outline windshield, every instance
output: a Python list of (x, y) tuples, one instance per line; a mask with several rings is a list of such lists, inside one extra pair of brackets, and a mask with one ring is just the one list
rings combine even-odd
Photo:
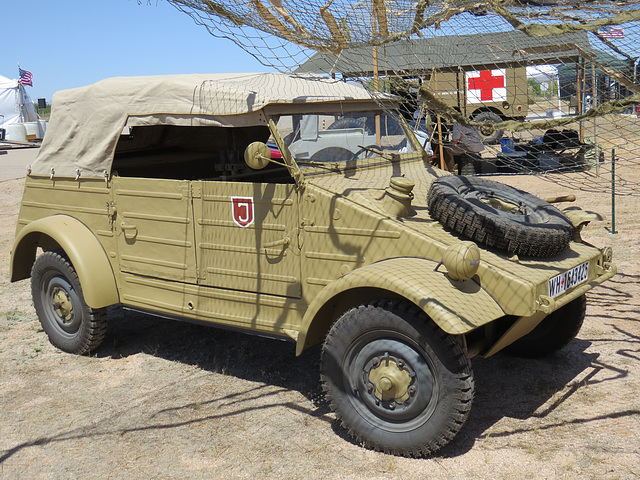
[(345, 162), (375, 157), (381, 155), (385, 156), (394, 153), (405, 153), (411, 150), (410, 143), (405, 135), (399, 120), (391, 115), (359, 112), (344, 114), (326, 114), (286, 115), (279, 118), (277, 125), (287, 147), (298, 163), (302, 165), (306, 162), (316, 163)]

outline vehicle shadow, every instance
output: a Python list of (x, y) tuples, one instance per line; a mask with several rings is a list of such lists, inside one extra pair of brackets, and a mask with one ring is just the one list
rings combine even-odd
[[(561, 351), (542, 359), (521, 359), (502, 354), (486, 359), (477, 359), (473, 362), (476, 391), (473, 407), (465, 427), (453, 441), (439, 452), (441, 456), (456, 457), (470, 450), (477, 441), (484, 438), (508, 438), (522, 433), (547, 431), (573, 424), (583, 424), (600, 421), (607, 418), (632, 417), (640, 415), (637, 409), (596, 414), (565, 419), (552, 414), (575, 394), (586, 388), (592, 388), (605, 382), (625, 382), (630, 371), (603, 361), (599, 353), (585, 352), (592, 345), (613, 340), (600, 338), (589, 340), (577, 338)], [(640, 360), (636, 353), (640, 351), (631, 347), (616, 352), (633, 360)], [(625, 341), (635, 345), (640, 344), (640, 336), (617, 329), (629, 338)], [(517, 422), (500, 422), (504, 419), (522, 420), (521, 424)]]
[(579, 389), (583, 387), (593, 374), (598, 354), (584, 352), (592, 343), (576, 338), (569, 346), (553, 355), (543, 359), (530, 359), (518, 358), (500, 353), (487, 359), (473, 358), (473, 365), (475, 384), (474, 404), (464, 428), (452, 442), (440, 451), (440, 455), (447, 457), (455, 457), (468, 452), (479, 439), (490, 437), (506, 437), (526, 431), (528, 427), (497, 427), (500, 421), (507, 418), (523, 420), (546, 417)]
[[(355, 443), (334, 419), (321, 388), (319, 378), (320, 349), (316, 348), (296, 358), (294, 343), (258, 337), (236, 332), (168, 320), (115, 308), (110, 311), (110, 331), (103, 346), (95, 353), (99, 357), (122, 358), (142, 353), (185, 364), (196, 366), (204, 370), (301, 393), (313, 404), (307, 409), (302, 407), (301, 412), (330, 423), (337, 435), (350, 442)], [(599, 354), (585, 352), (592, 342), (578, 338), (562, 351), (542, 360), (522, 359), (500, 354), (488, 359), (473, 358), (476, 393), (472, 410), (465, 426), (452, 442), (436, 453), (440, 457), (457, 457), (469, 451), (479, 439), (487, 437), (506, 437), (527, 431), (527, 427), (495, 427), (503, 418), (519, 419), (544, 418), (580, 389), (588, 385), (623, 378), (626, 372), (599, 362)], [(605, 380), (597, 373), (608, 370)], [(554, 428), (553, 422), (549, 422), (545, 428)], [(581, 423), (598, 419), (580, 419)]]
[(312, 349), (299, 357), (295, 356), (295, 343), (246, 334), (241, 332), (187, 323), (124, 310), (118, 307), (110, 307), (109, 312), (109, 329), (103, 345), (93, 354), (98, 357), (118, 359), (141, 353), (198, 367), (209, 372), (218, 373), (299, 392), (315, 404), (318, 416), (330, 411), (324, 401), (319, 381), (320, 348)]

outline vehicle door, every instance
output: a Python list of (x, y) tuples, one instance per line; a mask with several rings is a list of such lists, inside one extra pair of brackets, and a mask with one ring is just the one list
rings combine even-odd
[(193, 181), (195, 229), (197, 244), (198, 281), (200, 285), (297, 298), (301, 298), (301, 267), (298, 244), (298, 193), (294, 184), (249, 183), (220, 181)]
[(113, 231), (117, 237), (118, 257), (121, 272), (159, 279), (195, 284), (197, 277), (196, 272), (194, 232), (188, 181), (164, 179), (115, 177), (112, 178), (113, 202), (115, 209)]

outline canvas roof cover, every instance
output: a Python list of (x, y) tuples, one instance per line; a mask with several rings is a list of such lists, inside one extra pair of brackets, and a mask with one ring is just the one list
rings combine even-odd
[(263, 113), (293, 113), (303, 104), (354, 102), (372, 110), (376, 105), (367, 90), (359, 86), (317, 76), (304, 76), (275, 73), (242, 74), (197, 74), (139, 77), (119, 77), (103, 80), (89, 86), (57, 92), (53, 98), (51, 119), (39, 154), (31, 169), (31, 175), (74, 177), (79, 173), (83, 177), (101, 177), (108, 171), (119, 135), (125, 125), (208, 125), (231, 126), (263, 125), (267, 122)]

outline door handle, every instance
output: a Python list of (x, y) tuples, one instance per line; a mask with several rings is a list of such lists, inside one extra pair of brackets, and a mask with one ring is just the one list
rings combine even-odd
[(279, 246), (287, 246), (289, 245), (291, 241), (289, 237), (288, 237), (283, 238), (283, 239), (267, 243), (266, 243), (262, 246), (265, 248), (273, 248)]

